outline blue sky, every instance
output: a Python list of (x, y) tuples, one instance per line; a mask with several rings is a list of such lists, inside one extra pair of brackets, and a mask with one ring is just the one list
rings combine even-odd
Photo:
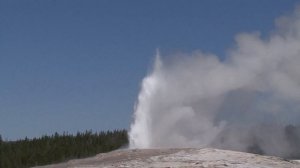
[(170, 0), (159, 1), (133, 0), (123, 1), (109, 0), (28, 0), (24, 1), (0, 0), (0, 133), (4, 139), (18, 139), (26, 136), (31, 137), (66, 131), (70, 133), (91, 129), (95, 131), (128, 128), (132, 119), (133, 107), (140, 88), (140, 82), (150, 69), (156, 47), (161, 50), (162, 55), (171, 55), (178, 52), (191, 52), (199, 49), (203, 51), (218, 54), (221, 58), (225, 57), (227, 50), (234, 45), (234, 37), (237, 33), (259, 31), (266, 37), (274, 27), (274, 19), (282, 15), (292, 12), (299, 0), (253, 0), (249, 1), (231, 0), (192, 0), (188, 1), (180, 0), (176, 1)]

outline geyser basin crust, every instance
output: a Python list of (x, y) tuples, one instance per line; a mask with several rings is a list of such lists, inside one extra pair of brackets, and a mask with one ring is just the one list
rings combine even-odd
[(183, 167), (202, 168), (208, 167), (229, 168), (262, 168), (260, 167), (269, 168), (300, 168), (300, 162), (285, 160), (277, 157), (256, 155), (254, 154), (209, 148), (199, 149), (188, 148), (188, 149), (178, 149), (144, 149), (122, 150), (115, 151), (108, 153), (103, 153), (91, 158), (70, 161), (66, 163), (48, 166), (44, 166), (39, 168), (70, 168), (103, 167), (107, 168), (120, 167), (141, 168), (139, 167), (148, 168), (174, 167), (177, 168)]

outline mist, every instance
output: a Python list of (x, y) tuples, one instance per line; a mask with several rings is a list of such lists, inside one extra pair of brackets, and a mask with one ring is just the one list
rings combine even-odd
[(221, 60), (219, 56), (209, 53), (205, 53), (200, 50), (185, 54), (176, 54), (170, 58), (166, 59), (157, 52), (152, 71), (143, 79), (134, 112), (134, 120), (129, 131), (130, 143), (130, 148), (204, 147), (212, 147), (287, 157), (300, 156), (300, 56), (300, 8), (297, 8), (291, 16), (283, 16), (275, 20), (275, 29), (266, 37), (262, 38), (259, 32), (241, 33), (235, 37), (235, 44), (227, 53), (226, 57)]

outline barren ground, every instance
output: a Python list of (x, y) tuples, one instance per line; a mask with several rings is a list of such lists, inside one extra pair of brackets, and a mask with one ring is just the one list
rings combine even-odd
[(115, 167), (130, 168), (172, 168), (236, 168), (300, 168), (300, 162), (285, 160), (277, 157), (256, 155), (247, 153), (223, 150), (206, 148), (202, 149), (192, 149), (189, 148), (185, 149), (146, 149), (124, 150), (119, 150), (107, 153), (99, 154), (94, 157), (84, 159), (72, 160), (65, 163), (58, 164), (38, 167), (39, 168), (111, 168)]

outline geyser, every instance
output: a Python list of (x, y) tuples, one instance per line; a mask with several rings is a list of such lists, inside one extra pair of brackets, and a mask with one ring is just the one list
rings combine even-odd
[(300, 146), (300, 119), (300, 8), (297, 8), (292, 16), (286, 17), (281, 17), (276, 20), (276, 29), (266, 38), (261, 38), (258, 32), (240, 34), (236, 36), (236, 45), (224, 60), (220, 60), (218, 56), (198, 51), (177, 57), (173, 60), (165, 61), (157, 54), (152, 72), (143, 79), (141, 89), (135, 109), (133, 122), (129, 133), (130, 141), (130, 148), (182, 147), (214, 147), (289, 157), (299, 156)]

